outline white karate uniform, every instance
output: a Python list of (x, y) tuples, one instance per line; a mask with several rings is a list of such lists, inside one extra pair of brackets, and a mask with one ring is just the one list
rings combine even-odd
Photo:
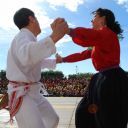
[[(49, 68), (54, 69), (56, 65), (56, 64), (55, 60), (47, 59), (45, 59), (49, 57), (56, 52), (56, 49), (54, 43), (50, 37), (48, 37), (44, 39), (37, 42), (37, 40), (33, 33), (28, 30), (29, 29), (23, 28), (16, 36), (13, 40), (10, 48), (8, 52), (7, 63), (6, 75), (8, 80), (13, 81), (24, 82), (28, 83), (31, 82), (34, 84), (31, 84), (29, 90), (25, 91), (24, 86), (20, 86), (20, 84), (15, 90), (10, 82), (8, 85), (8, 92), (10, 97), (11, 92), (17, 90), (17, 97), (22, 96), (23, 96), (23, 101), (21, 106), (19, 110), (15, 115), (18, 125), (19, 128), (53, 128), (57, 127), (59, 120), (59, 118), (57, 114), (53, 108), (47, 100), (47, 99), (40, 94), (40, 89), (42, 85), (42, 83), (38, 82), (40, 80), (41, 76), (41, 69), (45, 68)], [(20, 64), (15, 63), (14, 56), (13, 58), (12, 50), (13, 52), (20, 63)]]

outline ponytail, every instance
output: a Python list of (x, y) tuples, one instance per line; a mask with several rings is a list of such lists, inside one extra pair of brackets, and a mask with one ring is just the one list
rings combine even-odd
[(107, 23), (107, 27), (108, 27), (114, 32), (118, 35), (118, 37), (122, 39), (123, 37), (122, 32), (123, 34), (123, 30), (121, 28), (119, 23), (117, 22), (119, 21), (116, 21), (112, 24), (111, 22), (110, 25), (108, 21)]

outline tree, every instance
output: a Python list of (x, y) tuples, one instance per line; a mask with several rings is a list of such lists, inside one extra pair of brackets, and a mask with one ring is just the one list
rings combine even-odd
[(0, 73), (0, 79), (2, 80), (6, 78), (6, 72), (3, 70), (1, 70)]
[(69, 79), (80, 78), (84, 78), (85, 76), (86, 79), (90, 79), (91, 78), (93, 74), (91, 73), (81, 73), (77, 74), (73, 74), (68, 76)]
[(58, 78), (63, 79), (64, 75), (61, 71), (55, 71), (49, 70), (51, 71), (45, 71), (41, 72), (41, 78), (48, 79), (54, 79)]

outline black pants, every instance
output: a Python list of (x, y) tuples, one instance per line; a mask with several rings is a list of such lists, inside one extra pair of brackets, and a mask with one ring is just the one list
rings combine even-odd
[[(109, 70), (102, 72), (100, 72), (94, 75), (91, 80), (87, 90), (86, 91), (85, 95), (78, 105), (76, 110), (75, 121), (76, 128), (127, 128), (128, 114), (128, 79), (125, 72), (120, 68), (117, 68)], [(90, 113), (88, 107), (92, 104), (93, 104), (97, 106), (97, 109), (95, 113)]]

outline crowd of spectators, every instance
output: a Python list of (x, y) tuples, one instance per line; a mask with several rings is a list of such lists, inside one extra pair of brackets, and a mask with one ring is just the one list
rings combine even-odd
[(91, 79), (87, 79), (83, 77), (84, 78), (67, 78), (59, 79), (61, 78), (51, 79), (43, 79), (42, 77), (41, 82), (45, 84), (44, 85), (50, 96), (62, 96), (67, 97), (65, 96), (69, 97), (70, 96), (77, 97), (75, 96), (79, 97), (83, 96), (86, 88), (87, 87), (90, 80)]
[[(46, 87), (45, 88), (48, 93), (47, 97), (48, 96), (62, 96), (66, 97), (67, 95), (67, 97), (72, 96), (72, 97), (79, 96), (83, 96), (86, 88), (90, 80), (91, 79), (86, 79), (85, 77), (81, 78), (69, 78), (63, 77), (65, 78), (52, 78), (54, 79), (50, 78), (51, 79), (47, 78), (42, 78), (41, 81), (43, 83), (44, 87), (42, 87), (42, 88)], [(0, 80), (0, 94), (6, 93), (7, 92), (7, 88), (8, 80), (6, 79), (2, 80)]]
[[(70, 97), (70, 96), (73, 97), (81, 97), (83, 96), (88, 85), (91, 78), (91, 77), (93, 74), (88, 77), (85, 76), (81, 77), (68, 77), (70, 78), (62, 77), (43, 77), (42, 76), (41, 81), (43, 84), (45, 86), (41, 88), (45, 88), (48, 93), (47, 92), (46, 96), (60, 96), (67, 97), (65, 96)], [(6, 77), (2, 77), (4, 78), (0, 79), (0, 94), (6, 93), (7, 92), (7, 88), (8, 80), (7, 81)], [(43, 94), (42, 91), (41, 93)], [(127, 73), (128, 75), (128, 72)]]
[(8, 80), (6, 79), (1, 80), (0, 78), (0, 94), (3, 94), (7, 92), (7, 88)]

